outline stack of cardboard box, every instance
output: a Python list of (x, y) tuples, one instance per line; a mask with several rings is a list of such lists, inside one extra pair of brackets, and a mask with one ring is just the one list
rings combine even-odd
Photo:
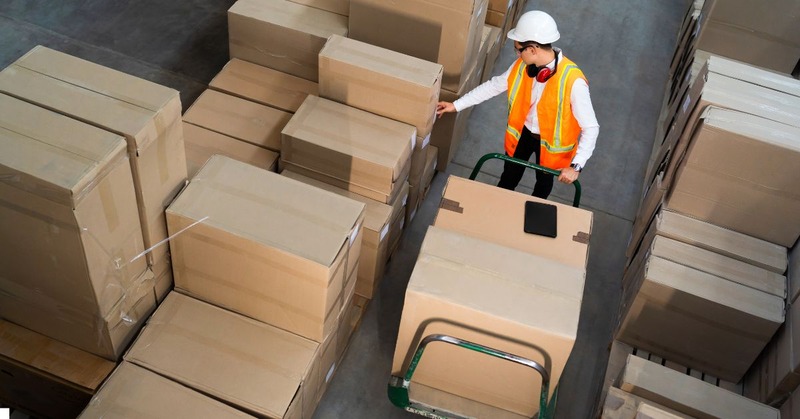
[[(0, 265), (0, 316), (20, 326), (8, 325), (0, 343), (6, 350), (23, 341), (28, 342), (21, 352), (4, 352), (21, 373), (2, 376), (3, 399), (23, 410), (53, 414), (53, 408), (65, 408), (58, 416), (79, 410), (106, 375), (89, 382), (71, 370), (53, 375), (43, 374), (36, 354), (41, 350), (54, 351), (54, 372), (65, 368), (63, 355), (95, 365), (94, 355), (116, 362), (154, 308), (173, 286), (164, 210), (185, 183), (187, 175), (180, 118), (181, 106), (178, 92), (44, 47), (36, 47), (0, 73), (0, 131), (4, 176), (0, 188), (3, 216), (0, 237), (5, 254)], [(33, 393), (53, 396), (48, 404), (39, 404)], [(64, 392), (49, 391), (64, 387)]]
[[(421, 340), (430, 334), (444, 334), (519, 355), (545, 365), (549, 372), (551, 389), (557, 384), (575, 341), (584, 285), (592, 218), (591, 212), (555, 203), (557, 210), (557, 238), (526, 234), (522, 229), (526, 201), (545, 202), (536, 198), (457, 177), (449, 177), (434, 225), (428, 231), (407, 289), (392, 371), (393, 375), (403, 377)], [(470, 417), (532, 417), (538, 410), (542, 378), (530, 368), (450, 345), (431, 344), (426, 350), (412, 379), (411, 394), (415, 400)]]

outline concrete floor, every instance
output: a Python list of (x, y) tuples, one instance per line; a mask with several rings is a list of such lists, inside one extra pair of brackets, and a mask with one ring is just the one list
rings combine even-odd
[[(527, 9), (547, 10), (557, 20), (563, 38), (556, 44), (581, 67), (589, 79), (593, 102), (601, 128), (597, 148), (580, 179), (584, 188), (582, 206), (595, 212), (587, 278), (578, 339), (560, 384), (558, 418), (593, 418), (605, 369), (614, 316), (617, 311), (625, 248), (638, 203), (645, 166), (649, 158), (669, 62), (680, 22), (690, 0), (633, 1), (629, 0), (600, 0), (589, 2), (542, 0), (528, 2)], [(226, 11), (235, 0), (192, 0), (174, 1), (152, 0), (5, 0), (0, 3), (0, 67), (5, 67), (38, 43), (180, 90), (185, 110), (228, 60)], [(406, 287), (424, 234), (433, 219), (446, 176), (437, 174), (430, 195), (407, 230), (399, 249), (390, 262), (380, 293), (371, 303), (349, 350), (314, 418), (372, 418), (415, 417), (391, 406), (386, 396), (386, 386)], [(480, 155), (501, 150), (504, 125), (502, 98), (498, 97), (477, 107), (472, 114), (467, 135), (447, 173), (466, 177)], [(501, 170), (499, 162), (486, 164), (478, 180), (495, 184)], [(510, 65), (516, 55), (507, 42), (494, 70), (498, 75)], [(551, 198), (564, 202), (571, 201), (572, 188), (559, 184)], [(532, 191), (533, 176), (529, 173), (518, 190)]]

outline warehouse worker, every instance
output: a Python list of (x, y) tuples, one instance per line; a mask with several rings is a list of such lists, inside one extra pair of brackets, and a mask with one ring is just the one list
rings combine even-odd
[[(559, 181), (570, 184), (576, 180), (594, 150), (599, 128), (592, 105), (586, 78), (580, 69), (551, 44), (560, 38), (556, 23), (550, 15), (541, 11), (530, 11), (521, 16), (517, 25), (507, 35), (514, 43), (518, 58), (505, 73), (487, 81), (454, 102), (438, 102), (437, 113), (439, 117), (448, 112), (457, 112), (485, 101), (508, 90), (508, 121), (505, 136), (505, 151), (507, 155), (527, 161), (535, 153), (535, 163), (560, 171)], [(522, 178), (525, 168), (520, 165), (506, 162), (498, 186), (507, 189), (514, 190)], [(547, 198), (552, 191), (554, 176), (537, 170), (533, 196)]]

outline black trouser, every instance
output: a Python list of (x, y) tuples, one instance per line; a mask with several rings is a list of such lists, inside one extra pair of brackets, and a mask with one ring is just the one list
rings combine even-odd
[[(532, 154), (536, 154), (534, 163), (539, 164), (540, 158), (540, 135), (531, 133), (526, 126), (522, 132), (519, 142), (512, 157), (523, 160), (528, 161)], [(504, 170), (497, 186), (505, 189), (514, 190), (522, 178), (526, 167), (509, 162), (504, 162)], [(532, 195), (544, 199), (548, 197), (553, 189), (554, 179), (553, 175), (536, 170), (536, 181)]]

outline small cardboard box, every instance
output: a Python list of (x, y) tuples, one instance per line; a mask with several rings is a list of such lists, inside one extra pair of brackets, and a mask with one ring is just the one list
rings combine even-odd
[[(150, 248), (168, 237), (164, 210), (184, 185), (187, 176), (181, 120), (181, 103), (178, 91), (101, 66), (42, 46), (37, 46), (0, 73), (0, 91), (10, 95), (125, 137), (128, 148), (145, 248)], [(168, 253), (168, 245), (162, 245), (147, 253), (147, 261), (150, 265)]]
[(382, 202), (389, 203), (395, 200), (407, 179), (410, 169), (411, 152), (416, 141), (416, 129), (412, 126), (332, 101), (309, 95), (304, 103), (284, 129), (282, 135), (281, 163), (289, 167), (307, 169), (303, 174)]
[(190, 179), (198, 172), (210, 157), (216, 154), (224, 155), (269, 171), (276, 171), (279, 155), (275, 152), (198, 126), (184, 122), (185, 147), (188, 173)]
[(0, 404), (18, 409), (40, 417), (57, 418), (74, 418), (83, 410), (97, 389), (114, 368), (115, 363), (83, 351), (0, 319), (0, 368), (3, 372), (0, 376)]
[(334, 13), (285, 0), (238, 0), (228, 11), (229, 50), (231, 58), (237, 58), (315, 82), (318, 80), (318, 55), (331, 35), (348, 36), (348, 18)]
[[(432, 226), (427, 233), (407, 289), (392, 369), (393, 375), (404, 375), (421, 340), (430, 334), (445, 334), (533, 360), (545, 366), (549, 370), (551, 389), (557, 384), (575, 341), (585, 278), (583, 269), (566, 265), (538, 256)], [(541, 377), (534, 369), (465, 349), (440, 343), (432, 343), (425, 351), (415, 371), (412, 387), (419, 384), (528, 417), (534, 416), (539, 407)], [(470, 417), (475, 412), (457, 412)]]
[(153, 315), (125, 356), (125, 360), (253, 415), (274, 418), (309, 418), (316, 404), (320, 363), (319, 344), (283, 330), (225, 310), (172, 291)]
[[(443, 192), (442, 202), (434, 222), (435, 226), (451, 230), (550, 259), (585, 270), (588, 258), (589, 241), (592, 228), (593, 214), (589, 211), (511, 191), (467, 179), (450, 176)], [(526, 201), (543, 202), (557, 206), (557, 237), (553, 238), (525, 233), (523, 229), (525, 205)]]
[(222, 419), (251, 418), (251, 416), (164, 377), (129, 362), (122, 362), (114, 371), (78, 418), (82, 419), (105, 418), (111, 416), (119, 418), (134, 418), (191, 419), (211, 416)]
[(280, 152), (281, 142), (281, 131), (292, 118), (293, 114), (213, 90), (205, 90), (185, 113), (183, 120), (191, 124), (235, 138), (244, 142), (276, 152)]
[(419, 137), (425, 137), (429, 135), (435, 120), (436, 107), (439, 97), (443, 69), (441, 65), (355, 40), (334, 35), (328, 41), (319, 56), (320, 77), (319, 82), (319, 96), (379, 115), (415, 126)]
[(382, 0), (351, 0), (349, 20), (349, 37), (361, 41), (443, 65), (444, 69), (442, 88), (455, 92), (459, 91), (468, 79), (469, 69), (475, 65), (480, 44), (483, 26), (486, 19), (488, 0), (456, 0), (446, 1), (408, 0), (401, 2), (389, 2)]
[(172, 255), (176, 289), (197, 298), (320, 342), (332, 331), (338, 310), (344, 302), (342, 296), (347, 275), (356, 268), (361, 245), (364, 204), (319, 189), (223, 156), (213, 156), (167, 210), (170, 232), (174, 234)]
[(209, 88), (291, 113), (295, 112), (309, 94), (318, 96), (318, 87), (317, 83), (262, 66), (234, 58), (230, 60), (209, 84)]

